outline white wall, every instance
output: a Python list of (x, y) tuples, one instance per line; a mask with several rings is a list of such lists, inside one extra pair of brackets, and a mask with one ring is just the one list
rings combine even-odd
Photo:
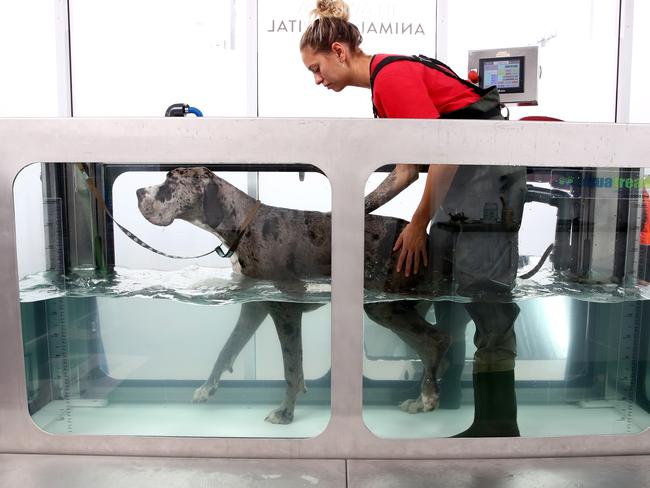
[(188, 0), (181, 2), (173, 0), (70, 0), (71, 24), (72, 79), (74, 94), (74, 116), (163, 116), (167, 107), (174, 103), (187, 103), (200, 109), (207, 115), (244, 117), (253, 114), (247, 113), (247, 77), (255, 74), (248, 71), (247, 4), (244, 0)]
[(512, 120), (528, 115), (544, 115), (577, 122), (614, 122), (615, 112), (618, 38), (618, 0), (544, 0), (502, 0), (498, 2), (478, 2), (474, 0), (448, 0), (448, 41), (445, 47), (447, 61), (460, 73), (467, 72), (467, 52), (471, 50), (539, 45), (539, 60), (542, 70), (539, 82), (539, 107), (512, 107)]
[(65, 33), (61, 31), (63, 25), (60, 18), (62, 1), (43, 0), (0, 1), (0, 17), (2, 24), (0, 31), (0, 117), (52, 117), (68, 115), (68, 98), (65, 92), (67, 85), (67, 50), (60, 42)]
[(650, 1), (646, 0), (636, 0), (634, 7), (633, 42), (631, 91), (630, 112), (630, 122), (637, 123), (650, 123), (650, 90), (648, 90), (648, 84), (650, 81), (650, 64), (648, 61), (648, 56), (650, 52), (650, 18)]
[[(279, 1), (260, 1), (258, 5), (259, 35), (259, 116), (344, 117), (373, 117), (369, 90), (349, 86), (340, 93), (334, 93), (315, 85), (313, 75), (303, 65), (299, 51), (299, 44), (302, 33), (309, 23), (309, 14), (316, 4), (313, 0), (283, 0)], [(389, 0), (348, 0), (352, 21), (361, 31), (363, 38), (362, 49), (369, 54), (378, 52), (399, 53), (435, 52), (436, 32), (435, 0), (403, 0), (399, 3)], [(411, 26), (411, 33), (401, 34), (402, 25)], [(395, 23), (399, 24), (400, 34), (395, 33)]]
[[(304, 30), (313, 0), (283, 0), (259, 3), (259, 19), (251, 9), (252, 0), (190, 0), (181, 3), (170, 0), (128, 2), (124, 0), (70, 0), (72, 71), (74, 114), (78, 116), (161, 116), (168, 105), (180, 100), (201, 108), (207, 115), (225, 116), (257, 115), (247, 104), (258, 95), (249, 88), (257, 83), (255, 58), (259, 58), (259, 114), (263, 116), (370, 116), (365, 91), (350, 88), (342, 95), (320, 92), (301, 63), (297, 47), (301, 26)], [(442, 58), (462, 75), (467, 65), (467, 53), (469, 49), (540, 44), (543, 73), (540, 82), (540, 108), (513, 110), (516, 117), (532, 113), (542, 113), (576, 121), (611, 121), (613, 116), (618, 28), (618, 0), (579, 0), (571, 1), (505, 0), (496, 4), (466, 0), (438, 0), (448, 15), (437, 19), (447, 33), (442, 46), (436, 46), (436, 1), (349, 0), (353, 20), (364, 29), (364, 47), (367, 52), (435, 53), (438, 48)], [(0, 116), (65, 116), (70, 113), (66, 6), (65, 0), (26, 0), (0, 2), (0, 17), (6, 20), (0, 32), (0, 62), (4, 70), (0, 82)], [(631, 114), (635, 122), (649, 121), (650, 105), (645, 84), (649, 72), (645, 59), (650, 43), (646, 26), (650, 20), (649, 2), (637, 0), (634, 6), (634, 35)], [(396, 22), (422, 27), (418, 34), (402, 36), (374, 33), (371, 28)], [(259, 51), (251, 42), (250, 27), (258, 23)]]

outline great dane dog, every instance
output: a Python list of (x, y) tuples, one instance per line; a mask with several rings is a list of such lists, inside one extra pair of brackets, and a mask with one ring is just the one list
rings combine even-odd
[[(185, 220), (217, 236), (229, 246), (237, 246), (233, 264), (244, 276), (289, 284), (312, 278), (331, 276), (331, 214), (263, 205), (205, 168), (180, 168), (170, 171), (162, 184), (137, 190), (138, 206), (144, 217), (154, 225), (167, 226), (177, 219)], [(194, 402), (205, 402), (215, 391), (223, 372), (231, 370), (235, 359), (268, 314), (272, 317), (282, 348), (285, 378), (287, 383), (286, 394), (282, 404), (266, 417), (267, 422), (285, 424), (293, 421), (296, 395), (305, 389), (302, 362), (301, 322), (303, 313), (318, 308), (321, 304), (261, 301), (244, 303), (234, 329), (219, 355), (208, 379), (194, 392)], [(438, 368), (450, 342), (449, 334), (430, 324), (416, 311), (415, 300), (365, 304), (366, 313), (376, 322), (390, 329), (417, 352), (422, 361), (424, 370), (419, 398), (402, 402), (401, 409), (411, 413), (434, 410), (438, 402)], [(396, 218), (366, 215), (365, 232), (365, 287), (392, 291), (404, 291), (426, 286), (426, 278), (422, 273), (406, 278), (395, 270), (394, 242), (406, 222)]]

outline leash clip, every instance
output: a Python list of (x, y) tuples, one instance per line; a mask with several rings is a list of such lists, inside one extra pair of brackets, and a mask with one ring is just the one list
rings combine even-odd
[(215, 248), (215, 251), (219, 257), (224, 258), (230, 258), (234, 253), (234, 249), (230, 249), (226, 252), (224, 252), (221, 248), (223, 244), (221, 244)]

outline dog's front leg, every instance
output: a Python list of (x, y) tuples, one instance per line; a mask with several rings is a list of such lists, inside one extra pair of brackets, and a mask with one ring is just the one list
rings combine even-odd
[(268, 314), (268, 309), (267, 302), (247, 302), (242, 305), (239, 318), (231, 334), (219, 355), (211, 374), (204, 384), (195, 391), (193, 398), (194, 402), (206, 402), (215, 392), (219, 381), (222, 375), (226, 371), (232, 371), (232, 367), (235, 360), (243, 348), (251, 338)]
[(276, 424), (287, 424), (293, 422), (296, 399), (298, 393), (305, 390), (302, 359), (303, 361), (301, 330), (301, 324), (304, 305), (299, 303), (272, 303), (269, 309), (274, 322), (282, 350), (285, 379), (287, 383), (285, 398), (279, 408), (272, 411), (264, 420)]

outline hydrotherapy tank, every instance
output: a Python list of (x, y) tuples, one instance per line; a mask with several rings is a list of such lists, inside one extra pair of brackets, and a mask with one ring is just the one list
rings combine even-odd
[[(562, 445), (587, 454), (594, 446), (583, 442), (584, 436), (614, 434), (604, 443), (611, 452), (631, 452), (630, 435), (641, 434), (634, 444), (642, 447), (648, 422), (647, 375), (648, 338), (644, 287), (637, 284), (644, 158), (640, 147), (648, 128), (558, 124), (388, 121), (378, 124), (359, 121), (28, 121), (1, 126), (12, 146), (3, 157), (3, 182), (12, 205), (3, 205), (3, 215), (16, 229), (3, 235), (3, 249), (17, 257), (5, 274), (7, 282), (3, 383), (13, 416), (6, 429), (22, 436), (17, 448), (78, 453), (80, 434), (93, 453), (118, 448), (108, 436), (118, 436), (122, 453), (166, 452), (245, 453), (291, 453), (298, 449), (306, 456), (421, 456), (433, 447), (444, 456), (471, 456), (484, 451), (471, 441), (443, 439), (469, 426), (473, 412), (471, 392), (472, 323), (463, 331), (465, 349), (458, 379), (459, 404), (412, 416), (396, 407), (417, 390), (421, 367), (408, 347), (363, 316), (362, 302), (402, 298), (363, 289), (363, 224), (361, 203), (368, 176), (383, 165), (402, 161), (474, 164), (516, 164), (528, 167), (530, 203), (526, 206), (521, 233), (532, 232), (544, 245), (555, 244), (551, 257), (542, 263), (541, 254), (520, 257), (520, 275), (541, 264), (532, 278), (519, 280), (514, 296), (523, 311), (518, 319), (517, 394), (522, 435), (537, 441), (509, 440), (503, 453), (553, 453)], [(188, 224), (157, 228), (138, 215), (136, 188), (161, 183), (171, 168), (205, 166), (266, 204), (332, 212), (332, 278), (305, 282), (299, 300), (321, 306), (303, 316), (304, 363), (307, 393), (299, 395), (294, 420), (290, 425), (274, 425), (263, 420), (281, 401), (284, 389), (281, 353), (272, 324), (267, 319), (220, 383), (216, 394), (206, 403), (192, 403), (193, 392), (206, 378), (238, 318), (243, 303), (265, 300), (296, 302), (297, 291), (267, 279), (246, 283), (231, 272), (229, 261), (214, 255), (187, 262), (160, 256), (128, 239), (115, 221), (154, 247), (172, 255), (193, 256), (217, 247), (219, 240)], [(386, 142), (374, 148), (357, 147), (364, 136)], [(331, 137), (340, 137), (346, 150), (327, 146)], [(192, 442), (193, 437), (217, 438), (213, 444)], [(399, 134), (400, 145), (391, 144), (389, 135)]]

